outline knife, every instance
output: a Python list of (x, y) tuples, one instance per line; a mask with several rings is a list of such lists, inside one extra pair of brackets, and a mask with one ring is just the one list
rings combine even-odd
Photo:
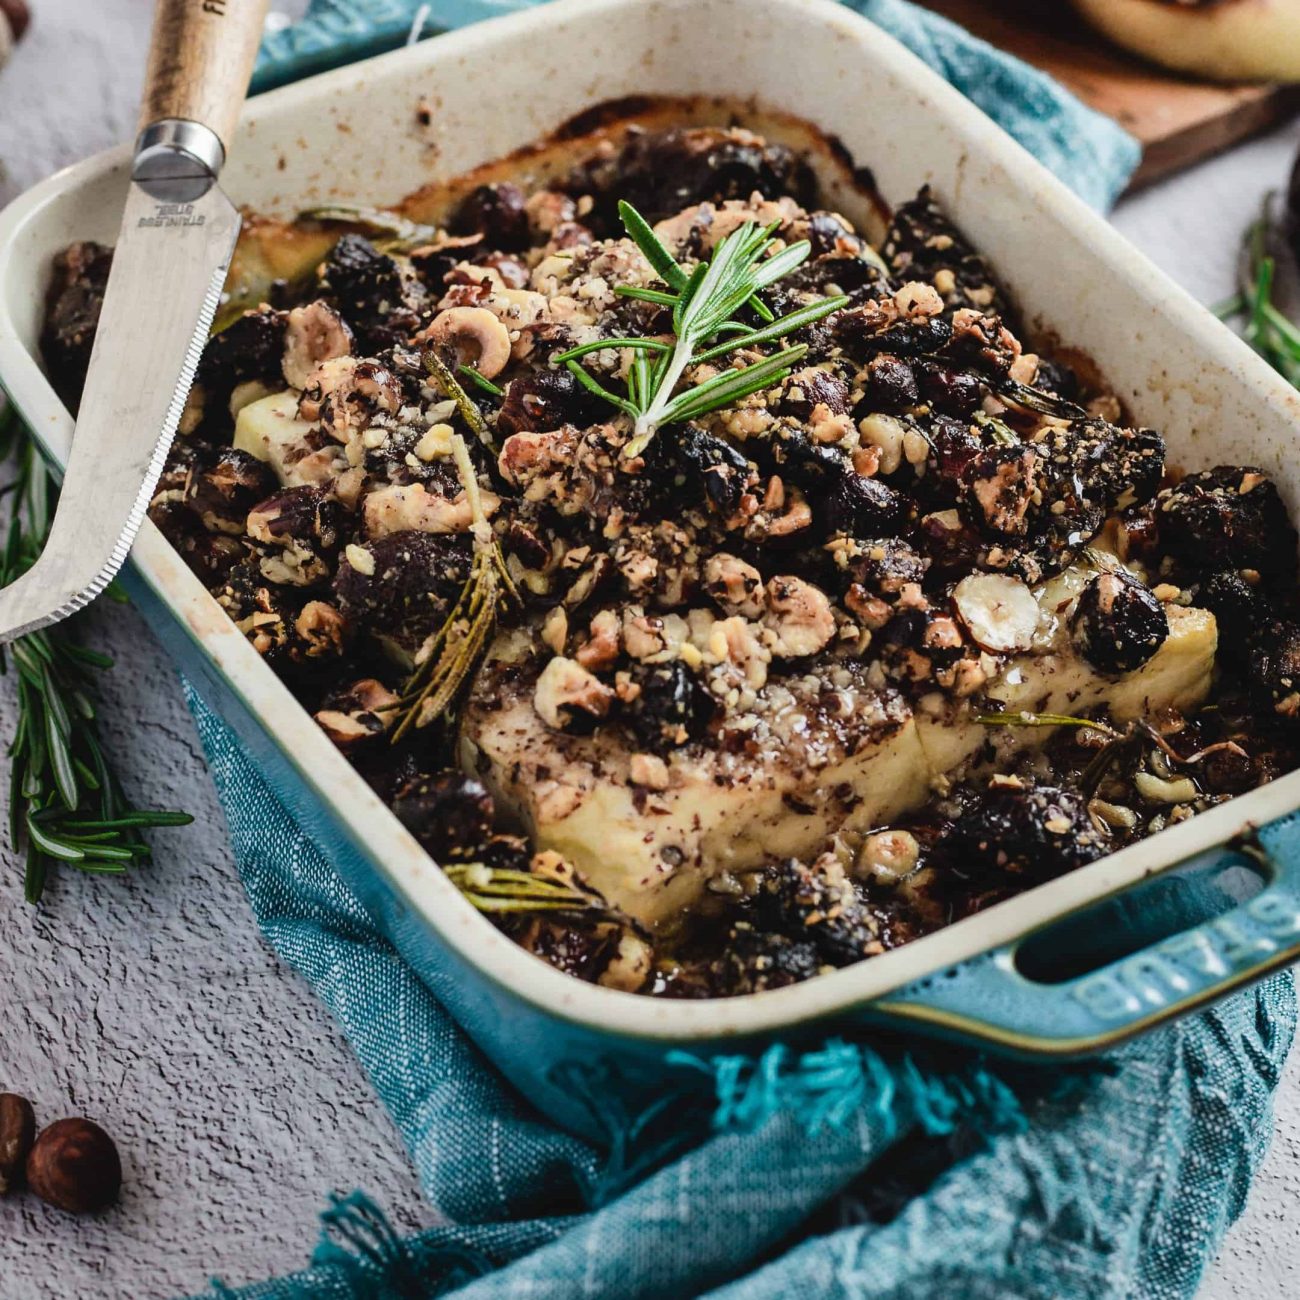
[(158, 0), (129, 189), (56, 513), (44, 550), (33, 567), (0, 593), (0, 644), (58, 621), (81, 609), (106, 587), (127, 556), (161, 472), (218, 305), (240, 226), (240, 215), (217, 184), (252, 71), (269, 0)]

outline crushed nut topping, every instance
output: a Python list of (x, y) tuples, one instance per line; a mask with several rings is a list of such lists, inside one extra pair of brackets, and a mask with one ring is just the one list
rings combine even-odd
[[(896, 209), (878, 246), (819, 199), (813, 158), (741, 127), (646, 128), (608, 126), (542, 189), (498, 179), (374, 225), (375, 214), (307, 221), (311, 259), (231, 313), (207, 346), (151, 515), (238, 626), (451, 878), (526, 949), (574, 976), (615, 988), (690, 998), (759, 992), (876, 955), (1269, 780), (1295, 765), (1300, 689), (1295, 533), (1273, 479), (1250, 465), (1166, 474), (1163, 439), (1025, 330), (997, 277), (927, 189)], [(743, 368), (773, 361), (755, 384), (638, 439), (633, 425), (676, 342), (673, 294), (751, 225), (772, 230), (760, 259), (787, 259), (754, 299), (730, 307), (735, 350), (683, 354), (678, 393), (733, 382)], [(89, 354), (87, 299), (102, 293), (110, 255), (83, 243), (60, 258), (43, 347), (57, 387), (74, 398)], [(475, 670), (447, 708), (404, 726), (413, 678), (435, 655)], [(764, 335), (767, 320), (804, 312), (796, 329)], [(628, 226), (619, 202), (632, 205), (654, 237)]]

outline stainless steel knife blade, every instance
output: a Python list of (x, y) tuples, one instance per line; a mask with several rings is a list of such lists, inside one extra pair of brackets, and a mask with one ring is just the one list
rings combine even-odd
[(123, 563), (143, 519), (178, 424), (218, 305), (240, 226), (239, 213), (215, 183), (191, 202), (160, 201), (135, 182), (131, 183), (64, 478), (60, 502), (46, 546), (33, 568), (0, 593), (0, 641), (7, 641), (72, 614), (101, 592)]

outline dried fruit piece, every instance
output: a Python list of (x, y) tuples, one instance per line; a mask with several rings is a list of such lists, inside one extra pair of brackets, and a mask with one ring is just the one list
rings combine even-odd
[(1091, 579), (1082, 592), (1071, 620), (1071, 635), (1080, 653), (1092, 666), (1105, 673), (1122, 674), (1138, 669), (1155, 655), (1169, 635), (1168, 617), (1163, 606), (1150, 591), (1130, 575), (1118, 571), (1102, 573)]

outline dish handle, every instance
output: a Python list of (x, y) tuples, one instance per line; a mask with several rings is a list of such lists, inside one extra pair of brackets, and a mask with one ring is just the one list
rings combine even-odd
[[(1261, 829), (1244, 847), (1222, 846), (1175, 865), (1178, 873), (1153, 876), (1108, 899), (951, 969), (920, 980), (880, 999), (872, 1008), (889, 1018), (923, 1022), (937, 1032), (1029, 1057), (1067, 1057), (1093, 1053), (1203, 1005), (1300, 958), (1300, 814), (1292, 814)], [(1130, 945), (1120, 957), (1063, 979), (1059, 973), (1101, 939), (1103, 949), (1127, 933)], [(1232, 866), (1265, 876), (1262, 890), (1223, 910), (1232, 897), (1216, 884)], [(1132, 935), (1151, 934), (1154, 924), (1163, 936), (1131, 950)], [(1048, 952), (1058, 975), (1046, 974)]]

